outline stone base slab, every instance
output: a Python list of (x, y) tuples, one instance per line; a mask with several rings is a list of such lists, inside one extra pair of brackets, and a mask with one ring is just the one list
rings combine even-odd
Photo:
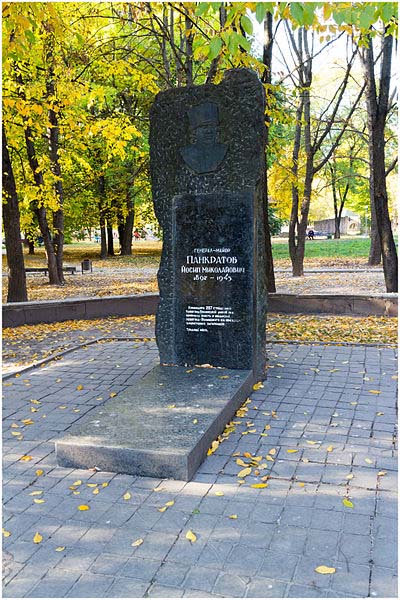
[(250, 394), (255, 380), (251, 370), (230, 370), (222, 368), (162, 366), (158, 365), (142, 378), (139, 382), (91, 413), (91, 419), (78, 425), (56, 443), (57, 462), (61, 466), (72, 468), (97, 468), (104, 471), (163, 478), (190, 480), (205, 457), (212, 442), (224, 429), (239, 407)]

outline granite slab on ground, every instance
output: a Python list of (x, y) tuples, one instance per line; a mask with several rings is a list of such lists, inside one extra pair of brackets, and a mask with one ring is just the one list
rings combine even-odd
[(212, 441), (220, 434), (237, 409), (251, 392), (254, 379), (251, 370), (232, 370), (220, 368), (167, 366), (157, 365), (134, 386), (130, 387), (119, 396), (110, 400), (92, 414), (90, 420), (78, 426), (56, 442), (57, 461), (60, 466), (79, 468), (96, 468), (106, 471), (136, 475), (176, 478), (184, 480), (190, 480), (205, 457)]

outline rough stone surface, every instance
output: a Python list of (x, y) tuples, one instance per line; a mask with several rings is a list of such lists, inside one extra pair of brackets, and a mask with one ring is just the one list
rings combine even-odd
[[(222, 83), (168, 90), (158, 95), (151, 111), (150, 151), (153, 197), (156, 214), (163, 230), (163, 251), (158, 277), (161, 298), (156, 321), (156, 336), (162, 364), (200, 364), (204, 353), (212, 356), (206, 362), (231, 368), (252, 368), (259, 376), (265, 367), (265, 321), (266, 315), (265, 248), (262, 217), (265, 182), (265, 157), (264, 90), (256, 75), (244, 68), (226, 72)], [(200, 264), (200, 271), (182, 274), (182, 269), (194, 266), (190, 257), (205, 259), (230, 258), (237, 263), (217, 266), (240, 267), (245, 271), (221, 273), (205, 271), (211, 264)], [(182, 323), (187, 310), (194, 310), (198, 318), (189, 325), (187, 317), (183, 334)], [(253, 256), (247, 256), (248, 248), (253, 249)], [(231, 279), (218, 281), (220, 275)], [(241, 318), (242, 322), (239, 332), (237, 322)]]
[(204, 458), (211, 443), (223, 430), (226, 424), (251, 391), (254, 381), (251, 371), (202, 368), (186, 369), (182, 367), (157, 365), (143, 379), (116, 398), (111, 399), (101, 408), (90, 414), (90, 420), (79, 425), (66, 436), (56, 442), (56, 453), (59, 466), (85, 468), (97, 467), (103, 470), (128, 474), (159, 477), (168, 477), (190, 480)]

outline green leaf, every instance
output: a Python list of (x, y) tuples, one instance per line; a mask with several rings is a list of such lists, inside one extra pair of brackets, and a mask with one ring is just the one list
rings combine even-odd
[(27, 39), (31, 44), (35, 44), (36, 40), (35, 36), (31, 30), (28, 29), (24, 31), (25, 36)]
[(393, 3), (385, 2), (383, 2), (380, 6), (381, 17), (382, 19), (385, 24), (390, 21), (391, 18), (396, 16), (397, 14), (397, 5)]
[(217, 57), (222, 47), (222, 41), (220, 37), (216, 37), (212, 38), (209, 45), (210, 47), (209, 59), (213, 59)]
[(315, 11), (316, 7), (316, 3), (308, 3), (308, 2), (303, 4), (304, 17), (304, 24), (307, 25), (312, 25), (314, 21)]
[(300, 25), (304, 25), (304, 4), (302, 3), (290, 3), (290, 12), (294, 20)]
[(240, 34), (236, 34), (238, 39), (238, 45), (240, 45), (245, 51), (249, 52), (251, 48), (251, 41), (247, 39), (247, 38)]
[(202, 16), (208, 9), (211, 3), (205, 2), (201, 2), (196, 9), (195, 14), (197, 16)]
[(241, 20), (241, 25), (243, 29), (248, 35), (252, 35), (253, 31), (253, 25), (250, 19), (247, 15), (242, 15)]
[(262, 23), (265, 17), (266, 12), (265, 3), (261, 2), (256, 4), (256, 13), (255, 11), (256, 20), (259, 22), (257, 23)]
[(370, 5), (365, 5), (363, 8), (361, 13), (359, 17), (359, 25), (363, 28), (368, 29), (375, 21), (375, 7)]

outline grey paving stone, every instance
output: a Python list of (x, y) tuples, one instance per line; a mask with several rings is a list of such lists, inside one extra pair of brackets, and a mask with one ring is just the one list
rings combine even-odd
[[(30, 397), (43, 401), (38, 414), (47, 411), (49, 419), (25, 428), (26, 439), (19, 443), (10, 437), (5, 440), (5, 501), (10, 503), (3, 513), (6, 527), (13, 535), (3, 540), (6, 551), (14, 552), (15, 569), (7, 576), (4, 596), (14, 597), (49, 594), (53, 597), (74, 597), (73, 589), (100, 597), (142, 597), (146, 594), (192, 597), (238, 597), (276, 594), (280, 597), (364, 597), (371, 559), (377, 574), (371, 581), (371, 595), (393, 593), (391, 572), (396, 565), (396, 482), (392, 474), (398, 468), (391, 437), (395, 381), (388, 378), (389, 393), (376, 376), (379, 369), (389, 370), (394, 354), (349, 347), (272, 346), (272, 359), (285, 365), (278, 380), (271, 369), (264, 388), (253, 395), (246, 420), (252, 420), (257, 431), (270, 422), (268, 437), (240, 436), (241, 426), (207, 461), (193, 482), (166, 481), (55, 467), (53, 447), (55, 436), (71, 422), (71, 415), (57, 408), (63, 404), (81, 409), (79, 416), (113, 390), (118, 392), (136, 381), (155, 359), (155, 353), (128, 343), (97, 345), (69, 356), (67, 365), (61, 361), (30, 375), (31, 388), (17, 380), (5, 390), (5, 416), (8, 404), (15, 404), (5, 429), (7, 437), (12, 421), (29, 417)], [(267, 489), (259, 490), (237, 485), (236, 473), (240, 470), (231, 454), (238, 450), (265, 456), (273, 446), (278, 450), (271, 478)], [(211, 591), (195, 589), (196, 583), (182, 583), (191, 568), (191, 573), (210, 571), (216, 578)], [(365, 361), (376, 364), (375, 381), (366, 381), (362, 395), (357, 389)], [(313, 570), (319, 563), (337, 567), (333, 576), (320, 576)], [(43, 488), (46, 504), (35, 505), (27, 493)], [(75, 559), (72, 570), (60, 569), (70, 556), (83, 557), (81, 566)], [(95, 497), (87, 482), (108, 483)], [(183, 536), (190, 527), (199, 538), (192, 545)], [(171, 498), (176, 504), (163, 514), (156, 509)], [(74, 496), (68, 486), (81, 478), (80, 495)], [(388, 471), (375, 491), (376, 472), (382, 468)], [(347, 484), (354, 509), (343, 507)], [(367, 390), (379, 385), (382, 392), (378, 402)], [(18, 460), (23, 453), (34, 455), (34, 461), (24, 464)], [(36, 530), (43, 535), (42, 545), (31, 544)], [(86, 383), (84, 393), (75, 392), (84, 372)], [(83, 513), (76, 509), (79, 504), (90, 503), (91, 510)], [(354, 478), (341, 486), (342, 477), (353, 470)], [(317, 366), (321, 372), (312, 377), (303, 372)], [(326, 374), (332, 368), (342, 368), (340, 384), (336, 373)], [(302, 453), (287, 454), (286, 449), (300, 446)], [(146, 541), (135, 549), (130, 544), (140, 537)], [(46, 474), (35, 479), (34, 470), (40, 466)], [(276, 409), (278, 420), (261, 414)], [(321, 447), (308, 445), (306, 440), (321, 440)], [(133, 497), (127, 503), (122, 497), (128, 488)], [(282, 587), (268, 590), (269, 580)], [(370, 522), (372, 526), (372, 547), (368, 543)], [(55, 553), (56, 546), (66, 546), (65, 552)], [(224, 497), (214, 497), (217, 490), (224, 491)], [(229, 514), (238, 514), (237, 520), (229, 520)], [(32, 586), (37, 586), (36, 595), (30, 595)], [(325, 452), (328, 445), (334, 445), (333, 452)], [(167, 488), (162, 492), (152, 492), (160, 486)], [(339, 532), (341, 551), (337, 556)], [(378, 410), (386, 414), (376, 418)], [(89, 364), (88, 357), (97, 358)]]
[(127, 557), (119, 555), (107, 554), (100, 554), (96, 559), (90, 567), (90, 571), (95, 574), (110, 575), (116, 575), (123, 568), (127, 561)]
[(147, 597), (172, 598), (178, 598), (183, 596), (185, 590), (178, 588), (170, 587), (159, 585), (161, 584), (153, 583), (149, 589), (146, 594)]
[(326, 597), (326, 592), (316, 587), (306, 586), (297, 584), (289, 585), (289, 588), (286, 594), (286, 597), (299, 598), (312, 598), (310, 597), (322, 598)]
[(372, 558), (374, 565), (387, 568), (396, 569), (398, 564), (398, 551), (397, 540), (393, 538), (386, 539), (382, 538), (373, 539), (372, 554)]
[(376, 597), (387, 597), (394, 598), (398, 597), (398, 581), (395, 569), (388, 569), (381, 567), (374, 566), (372, 569), (371, 586), (371, 596)]
[(217, 579), (219, 574), (219, 570), (208, 567), (203, 567), (198, 565), (191, 567), (186, 577), (183, 585), (190, 589), (194, 589), (202, 591), (211, 592)]
[(336, 573), (331, 578), (331, 588), (335, 591), (343, 592), (349, 595), (355, 594), (365, 597), (368, 595), (369, 587), (369, 582), (370, 568), (359, 564), (355, 564), (348, 562), (339, 562), (335, 565), (336, 569)]
[(224, 570), (228, 572), (236, 575), (251, 576), (257, 573), (263, 561), (263, 557), (258, 549), (245, 546), (238, 545), (234, 546), (227, 560), (225, 561)]
[(291, 581), (297, 564), (299, 559), (298, 555), (279, 552), (277, 551), (266, 551), (264, 554), (264, 559), (258, 573), (260, 576), (271, 579), (276, 579), (282, 581)]
[(241, 576), (236, 574), (231, 573), (227, 573), (221, 572), (218, 578), (213, 590), (213, 594), (230, 597), (245, 597), (247, 585), (249, 578), (245, 576)]
[(128, 577), (118, 577), (110, 587), (107, 591), (107, 597), (112, 598), (139, 598), (143, 597), (150, 583)]
[(80, 575), (79, 571), (67, 571), (56, 568), (47, 572), (43, 578), (29, 593), (29, 597), (36, 598), (49, 598), (53, 597), (60, 598), (66, 596)]
[(121, 572), (121, 577), (128, 577), (141, 580), (148, 581), (152, 579), (159, 568), (161, 564), (161, 561), (141, 558), (137, 558), (133, 557), (128, 559), (123, 568)]
[(286, 552), (294, 554), (301, 554), (303, 551), (307, 535), (307, 530), (299, 527), (280, 526), (275, 529), (272, 541), (270, 545), (270, 550), (281, 552)]
[(182, 564), (174, 562), (167, 561), (162, 564), (160, 568), (156, 573), (154, 577), (155, 581), (166, 586), (180, 586), (185, 578), (187, 573), (189, 570), (189, 565)]
[(248, 586), (246, 597), (251, 598), (279, 598), (284, 597), (285, 594), (286, 584), (275, 580), (263, 577), (255, 577), (257, 578), (252, 578)]
[(109, 576), (87, 573), (82, 575), (78, 581), (73, 586), (68, 593), (66, 597), (79, 598), (88, 598), (107, 597), (107, 592), (114, 580), (114, 578)]
[(334, 531), (330, 531), (328, 536), (326, 531), (322, 530), (311, 529), (308, 531), (304, 554), (307, 556), (316, 556), (321, 559), (330, 559), (336, 556), (338, 550), (339, 534)]

